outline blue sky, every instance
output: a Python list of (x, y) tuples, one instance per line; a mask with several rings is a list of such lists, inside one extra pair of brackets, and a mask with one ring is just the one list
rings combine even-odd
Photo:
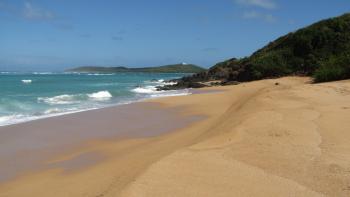
[(84, 65), (123, 66), (135, 67), (146, 66), (153, 66), (183, 62), (192, 63), (207, 67), (229, 58), (248, 56), (257, 49), (280, 36), (322, 19), (339, 15), (350, 11), (350, 0), (195, 0), (59, 0), (0, 0), (0, 70), (61, 70), (68, 67)]

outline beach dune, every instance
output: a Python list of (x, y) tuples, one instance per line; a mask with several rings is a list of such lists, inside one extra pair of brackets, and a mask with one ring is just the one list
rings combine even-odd
[(309, 78), (299, 77), (284, 77), (286, 78), (263, 80), (232, 86), (209, 88), (204, 93), (187, 96), (163, 98), (146, 101), (145, 104), (157, 105), (165, 109), (180, 109), (181, 115), (187, 117), (200, 116), (205, 118), (172, 132), (150, 137), (91, 141), (88, 145), (57, 157), (57, 160), (64, 161), (77, 155), (95, 153), (103, 156), (103, 159), (88, 167), (80, 168), (68, 171), (61, 167), (29, 173), (0, 185), (0, 196), (138, 196), (201, 196), (332, 196), (343, 197), (350, 196), (350, 124), (350, 81), (343, 81), (319, 84), (311, 84)]

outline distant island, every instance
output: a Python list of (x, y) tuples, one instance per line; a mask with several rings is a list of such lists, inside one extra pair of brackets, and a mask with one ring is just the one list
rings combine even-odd
[(206, 71), (207, 70), (203, 68), (194, 64), (180, 63), (181, 64), (176, 64), (168, 65), (153, 67), (131, 68), (123, 67), (124, 66), (115, 67), (111, 67), (89, 66), (84, 66), (66, 70), (66, 72), (71, 72), (92, 73), (109, 73), (130, 72), (136, 72), (157, 73), (198, 73)]
[(216, 81), (211, 85), (218, 85), (233, 84), (239, 82), (251, 81), (269, 78), (275, 78), (284, 76), (297, 75), (309, 76), (313, 77), (314, 82), (322, 82), (347, 79), (350, 79), (350, 12), (341, 16), (323, 20), (309, 26), (290, 33), (271, 42), (264, 47), (254, 52), (251, 56), (239, 59), (234, 58), (218, 63), (206, 71), (189, 76), (184, 77), (178, 80), (176, 85), (162, 87), (159, 89), (175, 89), (205, 87), (211, 84), (210, 81)]

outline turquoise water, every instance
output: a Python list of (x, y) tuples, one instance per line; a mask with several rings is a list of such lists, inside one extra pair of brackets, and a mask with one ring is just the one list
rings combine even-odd
[(146, 73), (128, 73), (106, 74), (59, 73), (20, 73), (0, 72), (0, 126), (18, 123), (45, 117), (53, 116), (87, 110), (100, 108), (113, 105), (124, 104), (155, 97), (181, 95), (188, 94), (188, 90), (174, 91), (165, 91), (161, 92), (155, 91), (155, 87), (159, 85), (165, 85), (164, 80), (179, 78), (186, 74), (168, 74)]

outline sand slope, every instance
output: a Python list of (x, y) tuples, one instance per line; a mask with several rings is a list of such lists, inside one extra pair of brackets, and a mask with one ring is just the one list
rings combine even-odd
[[(161, 104), (165, 108), (185, 106), (184, 114), (207, 115), (206, 119), (179, 131), (162, 136), (152, 138), (92, 143), (88, 148), (76, 152), (97, 152), (104, 155), (107, 159), (89, 168), (67, 173), (59, 169), (30, 174), (0, 187), (0, 196), (160, 196), (311, 196), (350, 196), (350, 81), (344, 81), (320, 84), (308, 84), (308, 78), (289, 77), (280, 79), (258, 81), (235, 86), (214, 88), (223, 92), (160, 99), (148, 101)], [(275, 82), (281, 83), (276, 87)]]
[[(350, 82), (346, 81), (316, 85), (304, 84), (305, 80), (296, 78), (285, 78), (283, 79), (255, 82), (231, 88), (224, 94), (230, 94), (234, 98), (240, 97), (220, 116), (219, 123), (209, 129), (218, 134), (217, 135), (193, 145), (177, 151), (154, 164), (122, 193), (126, 196), (324, 196), (350, 196)], [(249, 98), (241, 97), (246, 91), (242, 88), (255, 88), (263, 85)], [(273, 87), (273, 81), (280, 81), (280, 86)]]

